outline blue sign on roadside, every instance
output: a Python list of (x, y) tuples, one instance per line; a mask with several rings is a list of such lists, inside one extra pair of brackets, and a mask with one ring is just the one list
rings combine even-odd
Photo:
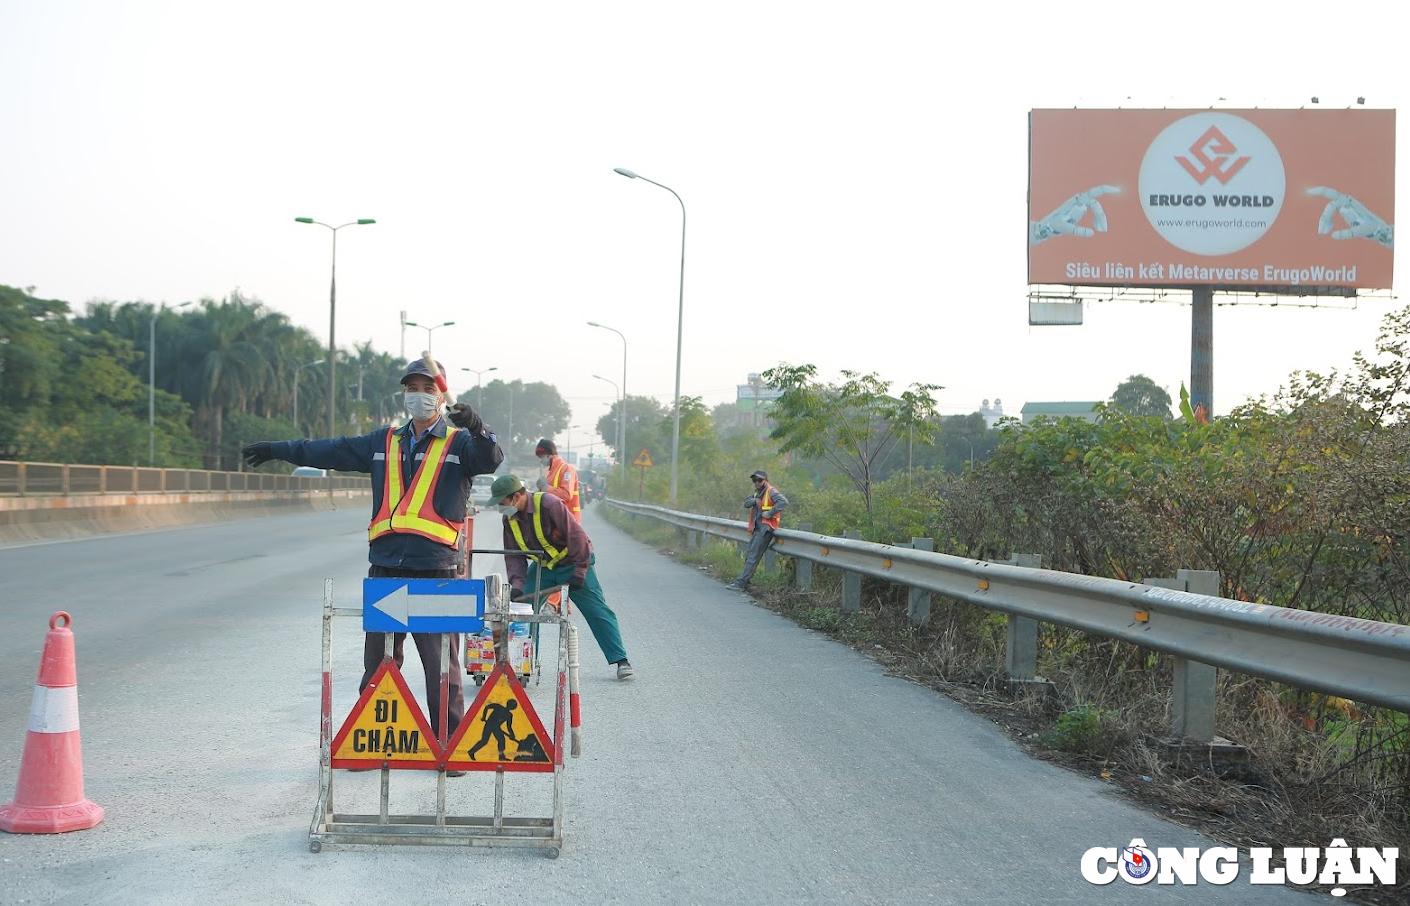
[(365, 578), (363, 586), (363, 631), (374, 632), (476, 633), (484, 629), (485, 583), (483, 579), (443, 579)]

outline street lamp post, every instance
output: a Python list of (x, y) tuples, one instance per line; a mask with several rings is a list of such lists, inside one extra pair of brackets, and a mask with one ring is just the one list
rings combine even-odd
[(302, 365), (296, 368), (293, 398), (293, 420), (296, 433), (300, 431), (298, 414), (299, 410), (299, 380), (302, 370), (322, 364), (325, 361), (321, 359), (313, 362)]
[(498, 370), (496, 365), (486, 369), (474, 369), (463, 366), (460, 370), (477, 374), (476, 375), (477, 404), (476, 407), (477, 411), (483, 410), (483, 397), (481, 381), (482, 374)]
[(567, 437), (565, 451), (567, 453), (571, 453), (572, 448), (571, 443), (572, 435), (572, 431), (581, 427), (580, 425), (570, 425), (567, 429)]
[(683, 201), (675, 191), (669, 187), (624, 168), (614, 168), (614, 172), (628, 178), (640, 179), (666, 190), (676, 197), (682, 212), (682, 226), (681, 257), (678, 302), (678, 322), (672, 444), (670, 488), (670, 501), (672, 505), (677, 503), (679, 460), (681, 354), (683, 332), (683, 282), (685, 255), (686, 211)]
[(593, 378), (606, 382), (613, 386), (619, 400), (618, 413), (618, 441), (619, 477), (625, 480), (625, 457), (624, 436), (625, 414), (625, 399), (621, 394), (621, 390), (615, 382), (594, 373)]
[(619, 414), (618, 450), (619, 466), (619, 477), (625, 480), (626, 446), (626, 434), (625, 430), (626, 420), (625, 405), (627, 385), (626, 381), (627, 369), (627, 341), (625, 335), (619, 330), (597, 322), (589, 321), (588, 325), (616, 333), (622, 339), (623, 351), (622, 378), (619, 394), (621, 399)]
[[(149, 466), (155, 466), (155, 375), (157, 354), (156, 349), (156, 325), (157, 319), (166, 306), (163, 304), (153, 310), (149, 323), (149, 348), (148, 352), (149, 362)], [(190, 301), (175, 306), (176, 309), (184, 308), (192, 304)]]
[(411, 321), (404, 321), (404, 327), (414, 327), (425, 330), (428, 336), (427, 347), (428, 352), (433, 351), (433, 334), (434, 330), (449, 326), (453, 326), (455, 322), (449, 321), (434, 325), (424, 325)]
[(295, 217), (296, 222), (323, 226), (332, 232), (332, 257), (330, 281), (330, 323), (327, 358), (328, 370), (328, 437), (336, 437), (335, 423), (336, 413), (336, 383), (335, 379), (336, 359), (335, 329), (336, 317), (336, 253), (337, 231), (348, 226), (376, 224), (375, 218), (364, 218), (334, 226), (306, 217)]

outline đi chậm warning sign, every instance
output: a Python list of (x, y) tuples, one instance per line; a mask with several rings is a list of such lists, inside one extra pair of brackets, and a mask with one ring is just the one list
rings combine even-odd
[(394, 662), (387, 660), (380, 665), (331, 743), (331, 768), (376, 768), (384, 766), (396, 769), (437, 770), (441, 754), (430, 726)]
[(472, 707), (468, 710), (448, 745), (447, 768), (453, 770), (553, 771), (555, 761), (553, 740), (544, 729), (524, 689), (512, 672), (499, 663), (487, 678)]

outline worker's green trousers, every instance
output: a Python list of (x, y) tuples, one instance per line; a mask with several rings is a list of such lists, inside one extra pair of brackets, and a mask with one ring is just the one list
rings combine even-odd
[[(608, 663), (612, 664), (627, 659), (616, 616), (605, 600), (602, 589), (595, 572), (595, 554), (592, 554), (583, 587), (571, 590), (570, 597), (573, 604), (581, 611)], [(542, 569), (536, 562), (530, 561), (528, 574), (526, 578), (526, 590), (544, 589), (568, 584), (573, 575), (573, 565), (567, 562), (553, 569)]]

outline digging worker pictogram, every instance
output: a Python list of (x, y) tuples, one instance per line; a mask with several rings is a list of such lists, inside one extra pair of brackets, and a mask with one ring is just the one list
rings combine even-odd
[(506, 760), (505, 740), (506, 736), (518, 744), (518, 740), (513, 730), (513, 716), (518, 707), (518, 700), (512, 699), (505, 704), (491, 702), (485, 705), (480, 716), (484, 726), (480, 740), (469, 751), (469, 759), (474, 760), (477, 752), (493, 737), (496, 743), (500, 762)]
[[(241, 452), (251, 468), (273, 459), (319, 468), (371, 474), (373, 516), (368, 531), (370, 577), (421, 578), (455, 578), (470, 486), (475, 475), (493, 473), (504, 458), (494, 436), (471, 407), (458, 403), (443, 417), (447, 388), (443, 366), (427, 353), (409, 363), (401, 380), (409, 421), (401, 427), (384, 427), (362, 436), (249, 444)], [(412, 633), (424, 670), (431, 725), (438, 734), (441, 726), (439, 703), (442, 633)], [(450, 641), (450, 692), (446, 734), (454, 733), (464, 712), (458, 635)], [(384, 642), (382, 633), (368, 633), (365, 640), (364, 667), (359, 692), (366, 687), (383, 658)], [(402, 665), (405, 633), (394, 635), (395, 663)]]

